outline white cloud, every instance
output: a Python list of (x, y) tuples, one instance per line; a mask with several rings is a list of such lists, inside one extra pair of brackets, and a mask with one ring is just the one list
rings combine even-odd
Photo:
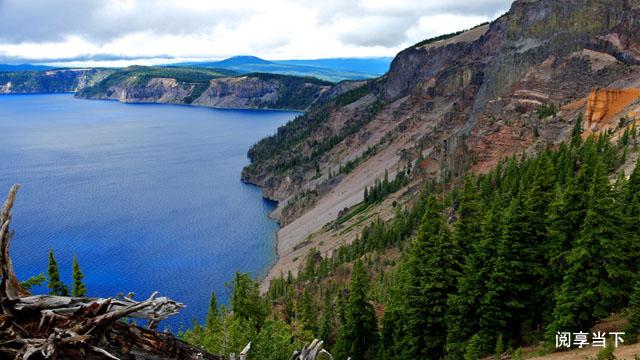
[(58, 62), (74, 58), (76, 63), (121, 59), (117, 64), (166, 62), (166, 58), (195, 59), (216, 59), (241, 54), (250, 54), (269, 59), (368, 56), (392, 56), (400, 50), (426, 38), (470, 27), (478, 23), (492, 19), (509, 8), (510, 0), (394, 0), (328, 0), (319, 2), (314, 0), (181, 0), (67, 0), (49, 1), (27, 0), (0, 0), (0, 61), (22, 61)]

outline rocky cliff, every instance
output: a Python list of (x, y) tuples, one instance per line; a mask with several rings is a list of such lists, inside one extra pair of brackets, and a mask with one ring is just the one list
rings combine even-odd
[[(309, 112), (251, 149), (249, 155), (253, 163), (243, 171), (243, 180), (262, 186), (266, 196), (283, 202), (278, 214), (286, 226), (280, 231), (280, 259), (305, 257), (308, 246), (319, 246), (306, 238), (329, 221), (334, 220), (340, 211), (361, 201), (364, 187), (369, 186), (386, 171), (392, 176), (399, 166), (421, 159), (422, 176), (434, 178), (454, 177), (469, 171), (484, 171), (494, 166), (499, 159), (524, 151), (533, 152), (565, 139), (579, 114), (585, 112), (589, 93), (598, 88), (626, 89), (638, 86), (640, 79), (640, 0), (521, 0), (513, 3), (510, 11), (491, 23), (440, 41), (424, 41), (399, 53), (385, 76), (312, 108)], [(291, 260), (291, 266), (276, 271), (295, 270), (296, 262)], [(287, 217), (285, 209), (296, 209), (294, 217)], [(331, 244), (325, 244), (322, 250), (330, 250)]]
[(46, 93), (56, 93), (75, 92), (99, 82), (112, 73), (114, 70), (102, 69), (56, 69), (58, 70), (34, 71), (0, 72), (0, 94), (23, 94)]
[(92, 99), (111, 99), (129, 103), (163, 103), (186, 104), (222, 108), (259, 108), (304, 110), (317, 100), (331, 87), (331, 83), (312, 78), (308, 78), (268, 74), (253, 74), (237, 76), (216, 70), (204, 69), (130, 67), (113, 74), (93, 86), (84, 88), (77, 93), (78, 97)]
[(587, 100), (585, 115), (585, 125), (587, 132), (591, 132), (614, 128), (620, 124), (621, 118), (623, 123), (627, 120), (635, 122), (638, 116), (638, 110), (640, 110), (640, 89), (633, 88), (627, 89), (600, 89), (592, 91)]

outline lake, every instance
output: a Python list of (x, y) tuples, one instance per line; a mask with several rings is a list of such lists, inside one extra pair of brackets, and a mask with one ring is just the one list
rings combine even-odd
[[(249, 162), (245, 154), (251, 145), (296, 116), (295, 112), (241, 110), (221, 110), (172, 105), (146, 104), (124, 104), (112, 101), (78, 100), (69, 95), (16, 95), (0, 96), (0, 190), (3, 202), (11, 183), (22, 184), (15, 207), (12, 227), (16, 231), (11, 252), (16, 272), (20, 279), (46, 272), (49, 250), (54, 249), (63, 281), (70, 286), (73, 255), (78, 257), (89, 295), (104, 297), (133, 291), (140, 300), (156, 291), (188, 305), (181, 314), (160, 324), (160, 329), (187, 327), (194, 318), (204, 321), (211, 291), (215, 291), (220, 302), (226, 302), (230, 291), (225, 285), (236, 271), (248, 272), (255, 277), (261, 276), (276, 259), (275, 247), (277, 224), (266, 217), (276, 204), (262, 198), (260, 189), (240, 182), (240, 170)], [(45, 293), (47, 288), (37, 288), (34, 293)]]

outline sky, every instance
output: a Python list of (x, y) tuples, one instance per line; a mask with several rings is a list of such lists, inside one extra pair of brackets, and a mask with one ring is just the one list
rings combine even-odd
[(213, 60), (239, 55), (253, 55), (272, 60), (393, 56), (403, 49), (426, 38), (469, 28), (486, 21), (494, 19), (508, 10), (512, 0), (221, 0), (0, 0), (0, 63), (40, 63), (71, 66), (121, 66), (133, 64), (149, 65), (179, 61)]

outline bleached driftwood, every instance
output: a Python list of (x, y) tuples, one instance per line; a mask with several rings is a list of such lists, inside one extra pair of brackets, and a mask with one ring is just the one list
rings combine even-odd
[(301, 351), (295, 351), (290, 358), (290, 360), (312, 360), (327, 359), (334, 360), (331, 354), (323, 348), (324, 343), (320, 340), (314, 339), (309, 346), (304, 346)]
[[(155, 292), (145, 301), (137, 301), (128, 296), (121, 295), (111, 298), (85, 298), (44, 295), (32, 295), (21, 286), (15, 274), (9, 253), (13, 233), (10, 229), (12, 210), (19, 186), (14, 184), (0, 213), (0, 325), (0, 358), (29, 360), (42, 359), (223, 359), (186, 344), (167, 333), (158, 333), (153, 330), (160, 321), (178, 313), (184, 305), (165, 297), (158, 297)], [(118, 320), (126, 318), (136, 318), (148, 321), (148, 330)]]

